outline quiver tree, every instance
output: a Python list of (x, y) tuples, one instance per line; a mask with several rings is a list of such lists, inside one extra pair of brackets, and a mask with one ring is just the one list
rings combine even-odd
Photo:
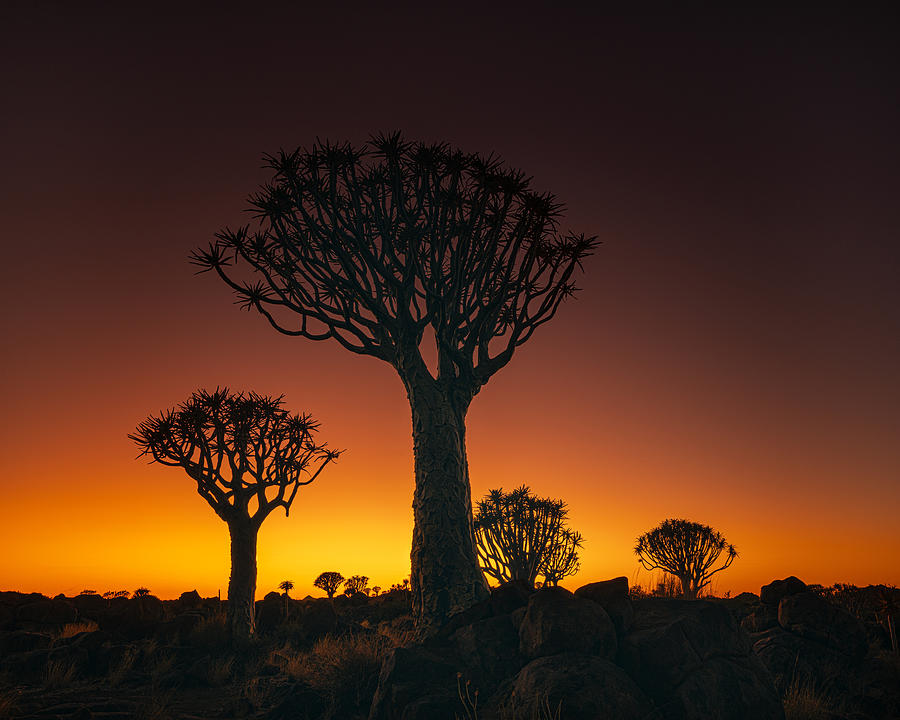
[(320, 426), (308, 415), (291, 415), (283, 406), (283, 398), (246, 393), (233, 394), (226, 388), (209, 392), (201, 389), (179, 406), (142, 422), (130, 437), (141, 450), (141, 455), (150, 455), (154, 462), (183, 469), (196, 483), (198, 492), (228, 526), (231, 540), (231, 573), (228, 589), (229, 622), (235, 637), (248, 637), (254, 633), (254, 605), (257, 573), (256, 558), (257, 535), (263, 520), (276, 508), (283, 508), (287, 516), (299, 488), (312, 482), (340, 453), (313, 442), (313, 436)]
[[(447, 145), (406, 142), (399, 134), (377, 136), (361, 147), (317, 143), (311, 148), (265, 156), (273, 179), (249, 200), (257, 222), (252, 226), (223, 230), (208, 248), (195, 251), (191, 260), (204, 271), (213, 271), (234, 291), (243, 307), (260, 313), (280, 333), (316, 340), (333, 339), (351, 352), (376, 357), (396, 368), (411, 405), (415, 464), (414, 525), (411, 553), (413, 609), (420, 635), (434, 632), (448, 617), (487, 597), (488, 588), (479, 569), (473, 541), (471, 498), (465, 447), (465, 415), (474, 396), (536, 330), (554, 317), (562, 300), (575, 292), (574, 273), (596, 245), (595, 238), (558, 231), (561, 206), (551, 194), (535, 192), (523, 172), (505, 167), (495, 157), (464, 153)], [(425, 337), (434, 341), (435, 370), (430, 370), (423, 355)]]
[(501, 583), (519, 580), (532, 588), (538, 575), (543, 574), (547, 583), (554, 585), (563, 577), (577, 571), (578, 563), (577, 551), (582, 545), (581, 535), (565, 527), (568, 515), (564, 501), (533, 496), (528, 487), (523, 486), (505, 494), (501, 489), (492, 490), (478, 503), (474, 518), (474, 528), (477, 552), (484, 573)]
[[(642, 566), (648, 570), (662, 570), (678, 578), (681, 582), (683, 597), (690, 599), (697, 598), (701, 590), (709, 584), (711, 576), (729, 567), (738, 555), (734, 546), (728, 543), (722, 535), (709, 526), (682, 519), (666, 519), (658, 527), (638, 537), (635, 552)], [(713, 569), (720, 557), (722, 565)]]
[(294, 583), (289, 580), (285, 580), (280, 583), (278, 587), (283, 591), (284, 603), (285, 618), (287, 618), (289, 614), (289, 591), (294, 588)]
[(349, 596), (358, 593), (363, 593), (368, 594), (367, 590), (367, 586), (369, 578), (367, 576), (355, 575), (347, 579), (345, 585), (345, 594)]
[(325, 591), (329, 599), (332, 599), (340, 586), (346, 580), (341, 573), (333, 571), (327, 571), (320, 574), (314, 581), (313, 586)]

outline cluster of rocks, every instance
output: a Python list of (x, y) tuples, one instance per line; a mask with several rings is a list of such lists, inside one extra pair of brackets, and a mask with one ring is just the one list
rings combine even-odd
[(844, 609), (829, 602), (811, 589), (797, 577), (792, 576), (763, 586), (758, 601), (741, 623), (752, 639), (754, 651), (769, 670), (779, 691), (784, 694), (790, 687), (813, 688), (845, 717), (884, 718), (900, 718), (900, 666), (878, 653), (870, 650), (869, 634), (864, 624)]
[(582, 586), (574, 593), (555, 586), (532, 591), (511, 583), (493, 590), (490, 600), (456, 617), (440, 635), (419, 645), (395, 649), (384, 663), (368, 720), (432, 720), (459, 716), (461, 705), (477, 703), (479, 717), (531, 717), (543, 707), (569, 720), (608, 717), (626, 720), (709, 718), (783, 719), (783, 707), (770, 673), (752, 650), (750, 639), (725, 605), (711, 601), (688, 601), (658, 598), (631, 600), (626, 577)]

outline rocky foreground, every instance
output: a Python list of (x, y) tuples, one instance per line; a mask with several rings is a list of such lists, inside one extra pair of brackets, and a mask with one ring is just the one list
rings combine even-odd
[(263, 718), (404, 720), (541, 719), (785, 719), (784, 699), (799, 691), (819, 701), (804, 717), (849, 720), (900, 718), (900, 662), (890, 652), (882, 632), (813, 592), (795, 577), (765, 585), (759, 596), (689, 601), (664, 598), (631, 598), (625, 577), (583, 586), (573, 593), (558, 587), (531, 591), (514, 583), (494, 589), (489, 600), (454, 618), (440, 635), (421, 644), (411, 643), (408, 591), (396, 591), (377, 597), (289, 600), (273, 592), (257, 605), (259, 639), (238, 648), (226, 637), (222, 604), (190, 592), (165, 603), (152, 596), (107, 600), (93, 594), (69, 598), (0, 592), (0, 717), (33, 718)]

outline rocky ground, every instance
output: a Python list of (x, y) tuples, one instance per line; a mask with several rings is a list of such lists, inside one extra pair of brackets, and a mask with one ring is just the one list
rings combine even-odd
[(494, 590), (490, 600), (453, 619), (440, 635), (419, 645), (412, 642), (408, 591), (398, 590), (372, 599), (360, 594), (350, 598), (290, 600), (273, 593), (257, 604), (258, 639), (239, 647), (227, 640), (221, 603), (188, 592), (175, 602), (149, 597), (107, 600), (93, 594), (69, 598), (0, 592), (0, 718), (213, 718), (421, 720), (641, 719), (783, 719), (801, 719), (852, 720), (900, 718), (900, 666), (880, 625), (865, 622), (794, 578), (772, 582), (755, 595), (694, 601), (630, 597), (626, 578), (584, 585), (573, 594), (559, 587), (532, 591), (513, 583)]

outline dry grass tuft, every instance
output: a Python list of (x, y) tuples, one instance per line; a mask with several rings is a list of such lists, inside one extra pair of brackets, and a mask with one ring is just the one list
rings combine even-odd
[(5, 720), (13, 717), (13, 712), (17, 704), (18, 694), (15, 690), (11, 689), (0, 692), (0, 720)]
[(226, 611), (222, 610), (200, 620), (195, 628), (190, 632), (187, 642), (190, 646), (201, 648), (219, 648), (227, 644), (230, 640), (230, 634), (228, 630)]
[(48, 690), (54, 690), (63, 689), (71, 686), (77, 674), (77, 667), (73, 662), (61, 659), (49, 661), (44, 673), (43, 684), (44, 688)]
[(53, 636), (57, 640), (67, 639), (84, 632), (94, 632), (100, 629), (98, 624), (90, 619), (85, 621), (67, 624)]
[(830, 700), (824, 695), (810, 682), (801, 682), (796, 678), (787, 689), (783, 701), (786, 720), (827, 720), (833, 716), (834, 707)]
[(149, 697), (143, 698), (135, 716), (135, 720), (170, 720), (173, 716), (169, 708), (171, 701), (171, 697), (169, 693), (165, 693), (153, 692)]
[(112, 686), (117, 686), (122, 683), (134, 667), (138, 653), (134, 647), (128, 645), (119, 661), (114, 667), (111, 667), (107, 677), (107, 682)]
[(303, 682), (329, 703), (334, 717), (350, 716), (365, 709), (372, 700), (382, 662), (387, 654), (394, 646), (391, 640), (383, 635), (375, 633), (361, 633), (341, 637), (327, 636), (320, 639), (309, 652), (295, 653), (286, 648), (273, 652), (269, 661), (279, 666), (289, 676)]

